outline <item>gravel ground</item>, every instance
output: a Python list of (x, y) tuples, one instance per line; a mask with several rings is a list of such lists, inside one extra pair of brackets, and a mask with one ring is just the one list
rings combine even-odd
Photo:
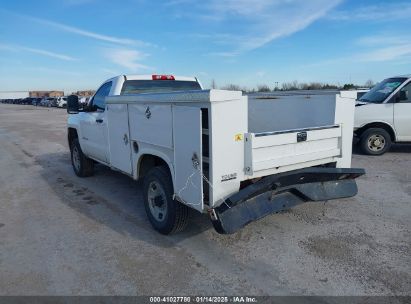
[(391, 152), (377, 158), (354, 154), (352, 166), (365, 168), (368, 174), (358, 180), (359, 194), (354, 198), (331, 201), (327, 203), (306, 203), (286, 212), (267, 217), (246, 227), (234, 235), (224, 236), (215, 233), (206, 215), (193, 214), (186, 232), (171, 236), (162, 236), (152, 229), (144, 212), (140, 183), (99, 165), (93, 177), (81, 179), (74, 175), (66, 142), (65, 110), (0, 104), (0, 295), (142, 295), (163, 294), (186, 295), (200, 294), (207, 295), (411, 295), (411, 237), (410, 233), (411, 197), (411, 145), (395, 145)]

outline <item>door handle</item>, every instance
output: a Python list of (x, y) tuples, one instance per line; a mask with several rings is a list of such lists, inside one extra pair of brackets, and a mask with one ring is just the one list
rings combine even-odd
[(96, 119), (97, 124), (98, 123), (102, 123), (103, 121), (103, 119)]

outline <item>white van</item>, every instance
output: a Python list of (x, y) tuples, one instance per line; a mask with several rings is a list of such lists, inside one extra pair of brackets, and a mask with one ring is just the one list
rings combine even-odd
[(355, 112), (354, 134), (359, 140), (359, 144), (363, 152), (370, 155), (381, 155), (388, 151), (393, 142), (411, 142), (411, 75), (386, 78), (357, 100)]

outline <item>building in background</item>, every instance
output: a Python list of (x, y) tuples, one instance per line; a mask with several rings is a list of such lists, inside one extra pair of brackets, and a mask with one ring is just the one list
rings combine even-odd
[(30, 97), (34, 97), (38, 98), (45, 97), (60, 97), (64, 96), (64, 91), (30, 91), (29, 94)]
[(71, 94), (76, 95), (80, 97), (90, 97), (94, 95), (95, 91), (96, 90), (82, 90), (84, 91), (80, 91), (74, 92)]

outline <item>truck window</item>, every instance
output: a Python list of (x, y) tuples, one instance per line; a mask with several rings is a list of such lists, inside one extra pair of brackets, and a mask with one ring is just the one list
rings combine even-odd
[(201, 90), (199, 83), (195, 81), (189, 81), (167, 80), (128, 80), (124, 82), (122, 89), (121, 95), (126, 95), (144, 93), (152, 93), (167, 92), (180, 91), (197, 90)]
[(105, 108), (105, 96), (106, 98), (109, 94), (111, 89), (112, 83), (113, 82), (107, 82), (100, 87), (94, 96), (91, 102), (92, 108), (104, 110)]
[(362, 96), (359, 100), (360, 101), (374, 103), (380, 103), (384, 102), (389, 95), (394, 91), (403, 83), (408, 79), (406, 78), (388, 78), (381, 82), (375, 86), (368, 92)]
[(411, 103), (411, 82), (410, 82), (401, 89), (401, 92), (405, 92), (399, 95), (401, 95), (406, 98), (399, 101), (402, 103)]

